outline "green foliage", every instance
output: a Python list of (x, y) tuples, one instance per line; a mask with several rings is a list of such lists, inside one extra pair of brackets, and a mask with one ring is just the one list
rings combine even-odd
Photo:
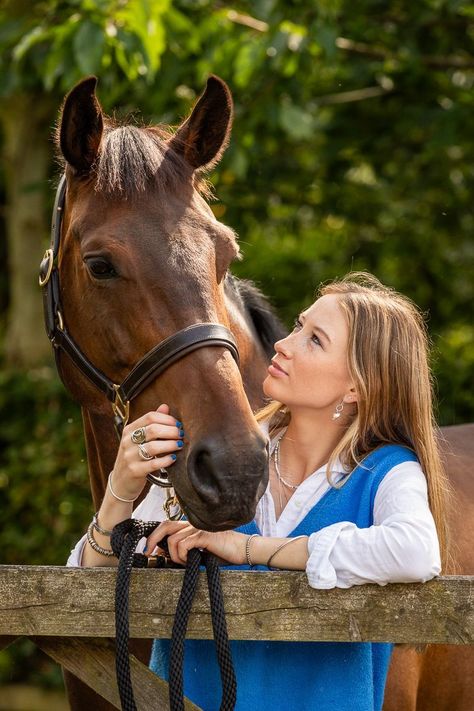
[(80, 411), (69, 397), (51, 368), (28, 372), (2, 372), (0, 376), (0, 484), (2, 504), (2, 525), (0, 533), (1, 564), (42, 564), (63, 565), (86, 522), (92, 514)]
[[(44, 368), (30, 373), (3, 371), (0, 376), (0, 492), (2, 523), (0, 530), (1, 564), (39, 564), (64, 565), (71, 549), (80, 536), (92, 514), (80, 410), (71, 400), (52, 369)], [(36, 648), (32, 642), (24, 639), (0, 653), (0, 683), (25, 682), (58, 688), (62, 687), (62, 677), (59, 668)]]
[(143, 76), (149, 84), (160, 65), (160, 58), (165, 46), (165, 33), (163, 25), (163, 16), (169, 8), (169, 0), (128, 0), (124, 2), (117, 0), (70, 0), (64, 3), (53, 0), (37, 0), (25, 3), (8, 0), (0, 12), (0, 45), (2, 49), (0, 65), (0, 95), (7, 96), (19, 91), (31, 91), (41, 87), (48, 91), (53, 90), (66, 92), (85, 74), (98, 74), (116, 97), (125, 82), (132, 82)]

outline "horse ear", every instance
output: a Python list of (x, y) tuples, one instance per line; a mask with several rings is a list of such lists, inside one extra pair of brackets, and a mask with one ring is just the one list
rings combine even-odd
[(88, 173), (96, 158), (99, 150), (103, 129), (103, 121), (102, 110), (95, 94), (95, 90), (97, 83), (97, 78), (92, 76), (83, 80), (74, 87), (66, 97), (62, 109), (59, 133), (59, 142), (61, 151), (66, 161), (79, 173)]
[(233, 114), (233, 104), (231, 92), (225, 82), (217, 76), (211, 75), (208, 79), (206, 88), (196, 103), (190, 116), (178, 129), (170, 143), (173, 149), (184, 157), (187, 162), (195, 169), (204, 167), (209, 168), (218, 162), (226, 147), (229, 139)]

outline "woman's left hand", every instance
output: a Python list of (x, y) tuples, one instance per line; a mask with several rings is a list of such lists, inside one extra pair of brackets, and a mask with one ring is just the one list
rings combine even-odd
[(231, 530), (220, 532), (210, 532), (197, 529), (185, 521), (164, 521), (151, 533), (147, 540), (146, 551), (145, 555), (150, 556), (156, 547), (160, 547), (160, 542), (164, 536), (168, 536), (167, 542), (170, 555), (173, 562), (183, 565), (186, 564), (188, 551), (193, 548), (201, 548), (207, 550), (229, 564), (240, 565), (246, 563), (246, 543), (248, 536)]

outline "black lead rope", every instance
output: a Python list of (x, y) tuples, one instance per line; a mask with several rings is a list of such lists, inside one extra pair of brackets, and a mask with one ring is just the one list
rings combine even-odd
[[(169, 694), (171, 711), (184, 711), (183, 678), (184, 644), (189, 617), (198, 582), (199, 566), (204, 563), (206, 569), (214, 637), (222, 684), (222, 699), (219, 711), (231, 711), (235, 708), (237, 687), (228, 638), (218, 562), (214, 556), (198, 549), (192, 549), (189, 553), (182, 588), (176, 610), (171, 640), (169, 668)], [(131, 682), (129, 652), (129, 587), (132, 567), (148, 567), (148, 558), (142, 554), (135, 553), (136, 547), (141, 538), (146, 537), (158, 526), (159, 522), (145, 522), (133, 519), (129, 519), (115, 526), (111, 539), (111, 546), (119, 562), (116, 581), (115, 602), (116, 637), (116, 673), (122, 711), (137, 711)], [(156, 567), (167, 567), (167, 559), (158, 556)], [(161, 541), (159, 547), (166, 547), (166, 541)]]

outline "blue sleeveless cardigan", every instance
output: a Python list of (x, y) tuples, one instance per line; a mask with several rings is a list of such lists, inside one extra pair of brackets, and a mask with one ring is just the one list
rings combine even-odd
[[(271, 642), (260, 641), (232, 640), (231, 645), (237, 680), (237, 700), (236, 711), (337, 711), (381, 711), (384, 689), (393, 645), (388, 643)], [(396, 445), (385, 445), (368, 455), (362, 465), (357, 466), (341, 489), (330, 488), (288, 537), (308, 535), (336, 522), (351, 521), (361, 529), (373, 525), (373, 511), (375, 495), (382, 478), (397, 464), (407, 461), (416, 461), (416, 455), (407, 448)], [(185, 647), (184, 672), (184, 694), (205, 711), (218, 711), (221, 695), (221, 683), (213, 642), (209, 640), (187, 640)], [(167, 681), (168, 676), (169, 640), (154, 640), (150, 668)], [(260, 533), (254, 521), (235, 530), (246, 533)], [(244, 570), (250, 566), (228, 566)], [(255, 569), (267, 569), (256, 565)]]

